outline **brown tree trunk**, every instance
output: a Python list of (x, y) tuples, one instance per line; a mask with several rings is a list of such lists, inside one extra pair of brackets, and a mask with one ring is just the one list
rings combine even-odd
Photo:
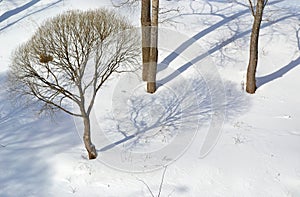
[(147, 85), (147, 92), (150, 93), (154, 93), (156, 90), (156, 75), (157, 69), (158, 51), (157, 47), (158, 43), (158, 20), (159, 4), (159, 0), (152, 0), (152, 14), (151, 33), (151, 39), (150, 58), (149, 71)]
[(95, 159), (97, 156), (97, 152), (95, 146), (92, 144), (91, 139), (91, 128), (90, 119), (88, 115), (83, 115), (84, 129), (83, 139), (86, 149), (88, 153), (89, 159)]
[(250, 45), (250, 54), (248, 67), (247, 72), (247, 74), (246, 91), (251, 94), (255, 93), (257, 87), (256, 86), (256, 76), (255, 78), (256, 73), (258, 58), (258, 48), (259, 34), (261, 22), (262, 20), (263, 12), (265, 4), (265, 0), (257, 0), (256, 10), (255, 12), (253, 25), (251, 34)]
[(148, 81), (148, 74), (149, 64), (150, 52), (151, 32), (151, 25), (150, 10), (151, 4), (150, 0), (142, 0), (141, 5), (141, 16), (142, 36), (142, 59), (143, 63), (142, 68), (142, 77), (143, 81)]

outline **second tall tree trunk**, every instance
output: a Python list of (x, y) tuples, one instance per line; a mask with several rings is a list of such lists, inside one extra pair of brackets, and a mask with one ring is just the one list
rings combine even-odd
[(151, 32), (151, 42), (149, 64), (148, 76), (147, 85), (147, 92), (150, 93), (154, 93), (156, 90), (156, 74), (157, 70), (158, 52), (157, 46), (158, 44), (158, 20), (159, 4), (159, 0), (152, 0), (152, 13)]
[(254, 20), (251, 34), (250, 45), (250, 54), (248, 67), (247, 72), (247, 74), (246, 91), (251, 94), (255, 93), (257, 87), (256, 86), (256, 72), (258, 60), (258, 45), (260, 28), (265, 4), (265, 0), (257, 0), (256, 11), (253, 10), (254, 16)]
[(141, 16), (142, 36), (142, 77), (143, 81), (148, 81), (148, 77), (149, 71), (148, 73), (149, 67), (150, 50), (151, 40), (151, 1), (149, 0), (142, 0), (141, 5)]

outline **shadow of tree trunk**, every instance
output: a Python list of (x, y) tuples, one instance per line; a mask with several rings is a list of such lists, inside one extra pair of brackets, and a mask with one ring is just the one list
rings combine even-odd
[(39, 0), (33, 0), (29, 2), (22, 6), (16, 8), (12, 10), (10, 10), (6, 12), (0, 16), (0, 22), (2, 22), (7, 19), (25, 10), (39, 2), (41, 1)]
[[(200, 61), (217, 51), (231, 43), (251, 33), (251, 29), (245, 31), (244, 32), (238, 33), (234, 35), (230, 38), (212, 48), (205, 53), (201, 54), (197, 57), (196, 57), (179, 68), (169, 75), (159, 81), (158, 82), (158, 83), (163, 84), (165, 84), (172, 80), (182, 73), (194, 64)], [(299, 16), (300, 14), (288, 14), (290, 15), (283, 16), (280, 18), (274, 21), (271, 21), (261, 25), (261, 29), (263, 29), (272, 25), (293, 17)]]
[[(0, 27), (0, 32), (9, 27), (24, 19), (25, 18), (26, 18), (32, 15), (42, 11), (55, 5), (58, 4), (58, 3), (64, 1), (62, 0), (58, 0), (52, 3), (50, 3), (46, 5), (42, 8), (38, 10), (37, 10), (25, 15), (18, 19), (8, 24), (1, 28)], [(2, 22), (1, 19), (1, 18), (5, 13), (1, 16), (0, 17), (0, 23)], [(11, 17), (10, 15), (8, 18)], [(29, 8), (28, 6), (27, 8)], [(16, 12), (15, 14), (17, 14)]]
[(297, 66), (300, 65), (300, 55), (298, 58), (292, 61), (288, 64), (282, 68), (268, 75), (260, 77), (257, 77), (257, 80), (256, 85), (258, 88), (268, 83), (281, 77), (288, 72)]

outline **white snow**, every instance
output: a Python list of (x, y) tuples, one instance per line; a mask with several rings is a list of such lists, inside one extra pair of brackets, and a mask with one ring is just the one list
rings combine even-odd
[[(31, 196), (151, 196), (147, 185), (156, 197), (158, 194), (164, 168), (167, 167), (160, 196), (254, 197), (252, 196), (281, 197), (300, 197), (300, 110), (299, 89), (300, 77), (300, 0), (270, 0), (265, 12), (261, 33), (259, 48), (259, 63), (257, 73), (259, 87), (254, 95), (248, 95), (243, 91), (248, 60), (249, 38), (253, 19), (246, 0), (161, 0), (161, 7), (170, 8), (179, 8), (180, 13), (170, 13), (163, 17), (171, 19), (160, 25), (159, 59), (160, 65), (158, 79), (162, 84), (155, 95), (148, 95), (143, 92), (145, 85), (137, 74), (114, 75), (99, 92), (93, 115), (93, 140), (99, 152), (98, 160), (90, 161), (86, 159), (86, 152), (80, 136), (82, 131), (81, 121), (61, 112), (53, 118), (37, 115), (37, 106), (14, 106), (6, 91), (5, 82), (12, 52), (30, 37), (45, 19), (71, 9), (92, 9), (102, 7), (114, 9), (128, 18), (134, 25), (139, 26), (139, 10), (128, 8), (114, 8), (109, 0), (0, 0), (0, 82), (3, 86), (0, 91), (0, 196), (8, 197)], [(119, 142), (115, 147), (111, 142)]]

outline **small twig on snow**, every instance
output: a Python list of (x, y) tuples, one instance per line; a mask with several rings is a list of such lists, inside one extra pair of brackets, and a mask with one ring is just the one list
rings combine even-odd
[[(158, 193), (157, 197), (160, 197), (161, 195), (161, 193), (163, 186), (164, 181), (167, 168), (167, 166), (165, 166), (161, 179), (161, 180)], [(146, 186), (152, 197), (156, 197), (155, 196), (152, 191), (148, 184), (144, 181), (140, 179), (136, 179), (138, 180), (144, 184)]]
[(165, 175), (167, 169), (167, 165), (164, 169), (164, 171), (162, 176), (160, 185), (159, 190), (158, 197), (160, 196), (162, 189)]
[(144, 184), (146, 186), (152, 197), (155, 197), (153, 193), (148, 184), (144, 181), (140, 179), (137, 179)]

